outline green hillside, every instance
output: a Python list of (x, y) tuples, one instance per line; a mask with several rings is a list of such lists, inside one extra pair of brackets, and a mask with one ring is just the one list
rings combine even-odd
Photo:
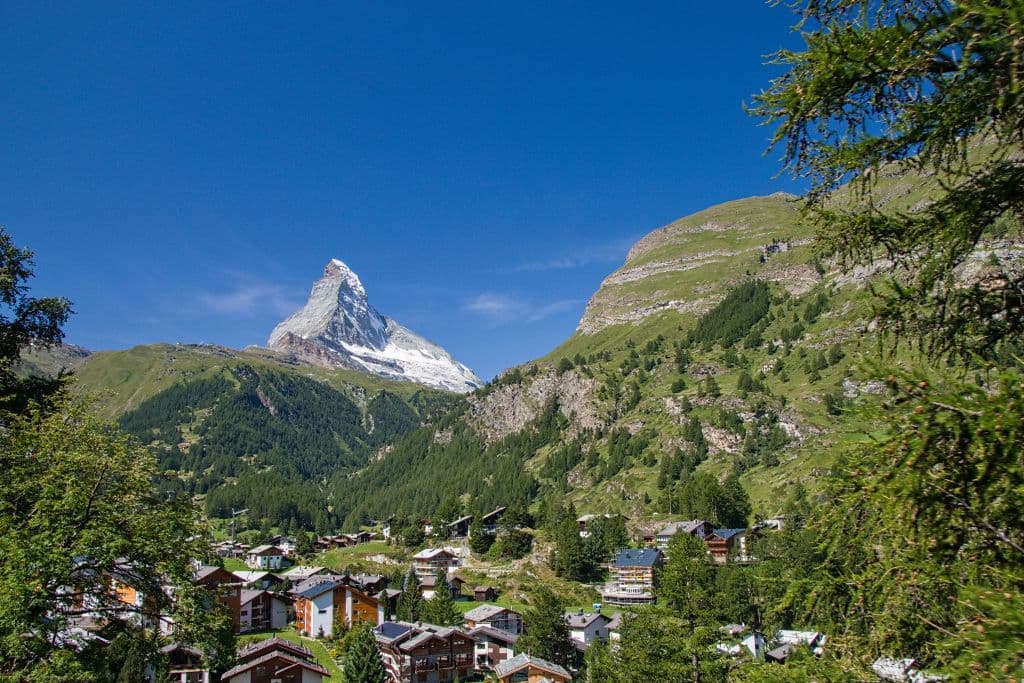
[(320, 368), (294, 362), (285, 356), (258, 349), (239, 351), (211, 345), (158, 344), (92, 354), (74, 370), (74, 388), (95, 397), (97, 411), (117, 422), (156, 453), (161, 470), (177, 473), (161, 484), (168, 489), (181, 489), (202, 499), (211, 517), (229, 517), (232, 509), (249, 508), (249, 524), (330, 530), (340, 522), (332, 513), (322, 485), (331, 474), (352, 471), (365, 465), (382, 447), (444, 414), (461, 398), (409, 382), (389, 381), (366, 373)]

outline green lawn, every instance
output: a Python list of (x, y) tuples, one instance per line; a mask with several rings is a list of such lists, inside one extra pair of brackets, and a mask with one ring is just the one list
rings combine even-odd
[(263, 631), (249, 633), (239, 636), (238, 641), (239, 646), (245, 645), (267, 639), (276, 636), (308, 648), (313, 652), (316, 662), (326, 668), (330, 675), (324, 682), (331, 683), (342, 683), (342, 671), (328, 653), (324, 645), (316, 639), (300, 636), (294, 628), (289, 627), (284, 629)]
[(224, 558), (223, 562), (224, 568), (230, 571), (247, 571), (250, 569), (242, 560), (235, 558)]

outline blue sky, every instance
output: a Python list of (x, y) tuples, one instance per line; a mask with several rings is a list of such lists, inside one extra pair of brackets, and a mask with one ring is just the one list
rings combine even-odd
[(443, 346), (483, 377), (544, 354), (572, 334), (589, 296), (642, 234), (679, 217), (732, 198), (800, 188), (776, 176), (778, 154), (763, 156), (770, 131), (743, 113), (742, 104), (780, 72), (763, 58), (782, 46), (797, 47), (789, 11), (754, 0), (707, 3), (330, 3), (166, 3), (127, 8), (124, 4), (7, 2), (0, 9), (0, 85), (5, 102), (0, 138), (0, 225), (36, 253), (35, 294), (69, 296), (77, 312), (67, 327), (68, 340), (96, 350), (162, 341), (211, 342), (236, 347), (263, 343), (276, 322), (300, 305), (329, 257), (341, 258), (361, 276), (374, 307)]

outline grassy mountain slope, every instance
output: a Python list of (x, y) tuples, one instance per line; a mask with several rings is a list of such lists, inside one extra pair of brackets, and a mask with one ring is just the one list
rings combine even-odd
[(211, 516), (228, 516), (231, 509), (250, 508), (250, 522), (327, 529), (336, 526), (322, 485), (332, 473), (350, 471), (362, 466), (393, 441), (448, 412), (461, 398), (409, 382), (397, 382), (354, 371), (325, 369), (302, 364), (285, 355), (259, 349), (235, 350), (213, 345), (158, 344), (92, 354), (76, 368), (74, 388), (96, 397), (97, 408), (155, 451), (162, 469), (178, 472), (180, 479), (168, 479), (165, 486), (203, 497)]
[(289, 356), (264, 349), (254, 348), (239, 351), (215, 345), (175, 344), (139, 345), (128, 350), (96, 352), (75, 369), (77, 384), (90, 393), (98, 396), (98, 409), (111, 418), (136, 407), (143, 401), (183, 380), (214, 375), (225, 369), (244, 365), (282, 369), (322, 381), (360, 402), (367, 396), (386, 390), (407, 399), (417, 395), (439, 395), (444, 394), (410, 382), (392, 381), (365, 373), (350, 370), (321, 368), (298, 362)]

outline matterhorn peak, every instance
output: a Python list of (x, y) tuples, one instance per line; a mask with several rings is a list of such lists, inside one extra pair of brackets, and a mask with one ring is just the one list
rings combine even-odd
[(325, 266), (321, 278), (315, 282), (306, 304), (274, 328), (268, 340), (268, 347), (293, 354), (306, 361), (329, 367), (345, 367), (369, 372), (394, 379), (404, 379), (456, 392), (469, 392), (483, 384), (469, 368), (455, 360), (443, 349), (377, 312), (369, 303), (364, 286), (357, 274), (340, 259), (332, 258)]

